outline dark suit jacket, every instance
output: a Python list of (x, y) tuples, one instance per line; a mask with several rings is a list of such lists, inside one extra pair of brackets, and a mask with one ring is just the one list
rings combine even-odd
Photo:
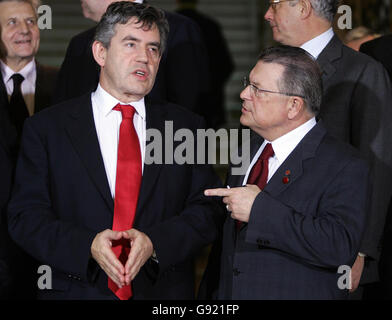
[[(392, 200), (389, 208), (384, 230), (379, 268), (380, 268), (380, 275), (382, 296), (388, 299), (392, 299)], [(392, 35), (387, 35), (365, 43), (361, 46), (360, 51), (372, 57), (381, 63), (387, 70), (391, 79), (392, 79)]]
[[(12, 238), (21, 246), (43, 264), (51, 266), (53, 273), (53, 290), (39, 292), (39, 298), (72, 299), (115, 299), (114, 295), (107, 287), (107, 277), (91, 258), (90, 247), (97, 233), (112, 227), (114, 204), (110, 192), (94, 123), (90, 94), (80, 97), (51, 108), (31, 118), (26, 120), (16, 175), (14, 192), (9, 206), (9, 227)], [(194, 298), (193, 257), (202, 247), (213, 241), (216, 235), (216, 224), (220, 211), (215, 201), (204, 196), (203, 189), (218, 186), (219, 182), (211, 167), (206, 165), (165, 165), (153, 164), (144, 166), (144, 170), (134, 226), (148, 235), (152, 241), (159, 261), (158, 273), (154, 274), (153, 265), (146, 264), (133, 282), (134, 299), (189, 299)], [(173, 121), (174, 131), (180, 128), (190, 128), (193, 132), (202, 125), (201, 118), (178, 106), (171, 104), (151, 104), (146, 102), (146, 127), (157, 129), (164, 134), (166, 121)], [(176, 141), (174, 148), (180, 143)]]
[[(341, 299), (347, 295), (347, 291), (338, 289), (338, 267), (342, 265), (351, 265), (356, 257), (365, 225), (367, 204), (369, 171), (366, 163), (357, 156), (357, 152), (348, 145), (340, 142), (326, 133), (324, 126), (319, 122), (302, 140), (272, 177), (264, 189), (256, 198), (251, 210), (249, 223), (244, 225), (237, 234), (235, 222), (228, 214), (224, 226), (218, 299)], [(229, 175), (227, 183), (232, 187), (242, 186), (244, 176), (235, 176)], [(263, 141), (261, 137), (255, 135), (251, 142), (251, 152), (252, 158)], [(287, 185), (283, 181), (287, 170), (291, 171)]]
[[(0, 189), (1, 197), (0, 208), (1, 218), (0, 265), (0, 297), (8, 299), (32, 299), (35, 295), (35, 289), (37, 270), (35, 263), (9, 238), (7, 227), (7, 222), (5, 209), (8, 202), (9, 192), (11, 188), (14, 169), (19, 146), (19, 140), (16, 129), (10, 120), (8, 112), (9, 105), (7, 93), (1, 75), (0, 78), (0, 164), (1, 176)], [(57, 69), (52, 67), (44, 66), (37, 62), (37, 72), (35, 102), (35, 113), (49, 106), (51, 100), (57, 73)]]
[(350, 144), (359, 150), (361, 154), (370, 165), (373, 185), (370, 210), (365, 235), (361, 245), (360, 251), (368, 255), (362, 279), (362, 283), (372, 282), (378, 279), (376, 261), (379, 257), (379, 245), (389, 202), (392, 194), (392, 154), (390, 150), (392, 143), (392, 114), (391, 110), (392, 92), (391, 84), (387, 73), (380, 63), (365, 55), (357, 52), (343, 45), (339, 39), (335, 36), (319, 56), (317, 60), (323, 72), (322, 76), (324, 88), (324, 95), (320, 116), (329, 133), (341, 140)]
[[(152, 90), (148, 96), (152, 102), (169, 101), (197, 112), (199, 107), (198, 102), (200, 94), (208, 91), (209, 81), (205, 76), (208, 72), (208, 58), (199, 28), (196, 24), (189, 19), (175, 13), (165, 12), (170, 28), (166, 49), (162, 57), (154, 86)], [(90, 91), (95, 90), (99, 81), (99, 68), (93, 57), (91, 47), (94, 38), (96, 26), (74, 37), (69, 44), (66, 55), (60, 70), (54, 98), (55, 103), (79, 96)]]
[(390, 78), (392, 78), (392, 63), (391, 59), (392, 53), (392, 35), (388, 35), (363, 43), (360, 48), (360, 51), (372, 57), (381, 63), (385, 67), (389, 74)]
[[(8, 240), (9, 242), (7, 227), (7, 221), (3, 215), (4, 212), (9, 199), (10, 189), (11, 187), (13, 167), (11, 161), (9, 153), (7, 151), (7, 145), (0, 131), (0, 175), (1, 179), (0, 188), (0, 299), (5, 299), (11, 289), (12, 283), (12, 278), (9, 262), (9, 254), (7, 250), (9, 247)], [(2, 122), (2, 116), (0, 122)]]
[(178, 10), (176, 12), (195, 21), (200, 28), (205, 42), (209, 60), (209, 76), (211, 80), (211, 89), (208, 95), (202, 98), (201, 103), (203, 107), (200, 110), (201, 115), (205, 118), (209, 127), (217, 128), (224, 124), (226, 116), (224, 102), (224, 93), (225, 85), (234, 69), (234, 64), (228, 47), (220, 26), (216, 21), (196, 10), (187, 8)]

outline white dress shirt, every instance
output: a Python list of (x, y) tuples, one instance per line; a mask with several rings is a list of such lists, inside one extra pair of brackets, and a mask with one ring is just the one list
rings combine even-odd
[(34, 101), (35, 95), (36, 79), (37, 75), (36, 68), (36, 63), (33, 58), (23, 69), (18, 72), (14, 71), (1, 60), (0, 61), (0, 65), (3, 82), (4, 82), (9, 100), (10, 100), (12, 94), (14, 89), (14, 85), (12, 77), (16, 72), (20, 74), (25, 78), (21, 85), (21, 90), (30, 116), (34, 114), (35, 100)]
[[(108, 93), (99, 84), (97, 90), (93, 92), (91, 97), (92, 103), (93, 115), (99, 143), (108, 181), (112, 196), (114, 199), (116, 181), (117, 159), (117, 155), (119, 139), (119, 132), (122, 119), (121, 111), (112, 110), (118, 103), (126, 105), (126, 104), (119, 101)], [(139, 101), (130, 103), (136, 110), (133, 121), (135, 129), (139, 139), (142, 159), (142, 174), (144, 167), (145, 150), (146, 144), (146, 115), (144, 98)]]
[(317, 59), (320, 54), (332, 39), (334, 35), (333, 29), (331, 28), (325, 32), (302, 45), (301, 48), (305, 50), (309, 53), (316, 59)]
[(268, 167), (268, 182), (278, 169), (300, 142), (304, 137), (317, 123), (314, 117), (307, 122), (272, 142), (265, 140), (253, 158), (245, 176), (243, 181), (243, 185), (246, 185), (250, 172), (260, 156), (266, 144), (271, 143), (274, 151), (274, 156), (269, 158)]

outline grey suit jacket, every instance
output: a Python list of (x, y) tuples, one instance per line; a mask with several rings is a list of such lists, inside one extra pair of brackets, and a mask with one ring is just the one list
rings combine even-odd
[(362, 283), (377, 281), (378, 277), (376, 262), (380, 253), (379, 245), (389, 202), (392, 194), (392, 152), (390, 151), (392, 144), (392, 87), (387, 73), (381, 64), (369, 57), (344, 46), (340, 40), (335, 36), (321, 53), (317, 60), (323, 72), (322, 76), (324, 89), (324, 98), (320, 115), (329, 133), (341, 140), (350, 144), (359, 150), (362, 156), (367, 160), (371, 170), (373, 188), (366, 230), (361, 246), (360, 251), (368, 255), (364, 273), (362, 277)]
[[(356, 257), (365, 225), (369, 190), (368, 188), (369, 170), (365, 162), (357, 156), (358, 152), (347, 144), (342, 143), (327, 134), (323, 125), (319, 122), (302, 140), (272, 177), (264, 189), (256, 198), (251, 210), (249, 222), (237, 233), (235, 221), (228, 215), (224, 224), (218, 299), (341, 299), (347, 297), (347, 291), (338, 288), (338, 268), (342, 265), (351, 265)], [(229, 176), (227, 184), (234, 188), (242, 185), (243, 176)], [(263, 140), (259, 137), (254, 137), (252, 143), (252, 155), (258, 149)], [(287, 170), (290, 170), (289, 183), (283, 182)]]

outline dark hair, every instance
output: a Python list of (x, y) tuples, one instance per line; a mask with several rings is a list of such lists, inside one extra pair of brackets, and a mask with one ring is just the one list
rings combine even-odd
[(141, 28), (147, 28), (148, 31), (156, 25), (160, 34), (160, 46), (159, 50), (161, 55), (164, 51), (166, 46), (166, 42), (169, 31), (169, 27), (168, 22), (163, 11), (148, 4), (141, 4), (128, 1), (113, 2), (107, 9), (97, 26), (96, 33), (94, 39), (102, 43), (105, 48), (109, 48), (111, 40), (115, 34), (115, 26), (118, 24), (127, 24), (131, 18), (136, 17), (137, 19), (136, 23), (141, 23)]
[(267, 63), (277, 63), (285, 68), (281, 77), (278, 81), (278, 86), (280, 91), (289, 95), (295, 95), (303, 97), (307, 108), (312, 114), (316, 115), (319, 113), (322, 100), (323, 91), (320, 67), (311, 55), (301, 48), (282, 45), (280, 46), (272, 47), (265, 50), (259, 56), (258, 60)]

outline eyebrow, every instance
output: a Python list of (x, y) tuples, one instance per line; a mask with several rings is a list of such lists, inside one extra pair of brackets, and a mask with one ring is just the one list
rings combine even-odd
[[(125, 37), (122, 40), (122, 42), (130, 41), (134, 41), (140, 43), (142, 40), (139, 39), (134, 37), (135, 36), (129, 35)], [(148, 45), (150, 45), (155, 46), (159, 48), (160, 47), (160, 43), (158, 42), (149, 42)]]

